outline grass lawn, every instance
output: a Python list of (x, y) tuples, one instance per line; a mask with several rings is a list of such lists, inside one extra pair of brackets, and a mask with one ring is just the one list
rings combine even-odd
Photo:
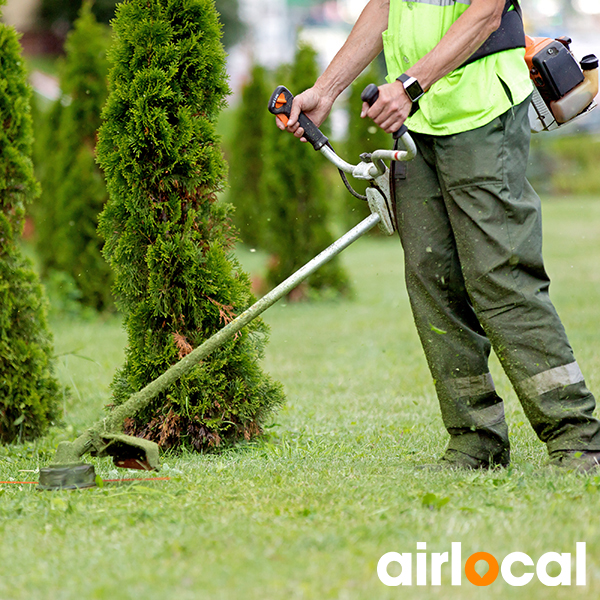
[[(600, 597), (600, 477), (555, 473), (547, 467), (545, 449), (533, 434), (496, 360), (491, 371), (504, 398), (512, 438), (513, 464), (508, 470), (480, 473), (448, 473), (414, 469), (439, 457), (447, 442), (432, 385), (413, 326), (403, 282), (400, 245), (396, 239), (362, 239), (341, 255), (356, 288), (354, 299), (306, 304), (277, 304), (264, 315), (272, 330), (264, 368), (286, 385), (287, 403), (260, 440), (214, 455), (164, 455), (162, 475), (170, 481), (106, 484), (101, 488), (71, 492), (38, 492), (33, 485), (0, 485), (0, 599), (193, 599), (369, 599), (406, 598), (549, 599)], [(570, 198), (544, 202), (546, 264), (553, 280), (552, 293), (589, 386), (600, 394), (599, 305), (600, 301), (600, 200)], [(59, 440), (73, 438), (102, 414), (113, 372), (120, 365), (126, 340), (117, 318), (53, 322), (59, 379), (72, 390), (64, 399), (65, 425), (36, 443), (0, 448), (0, 479), (36, 480), (38, 468), (49, 463)], [(463, 576), (461, 587), (451, 587), (449, 565), (443, 565), (441, 587), (384, 587), (375, 571), (380, 556), (391, 551), (417, 554), (416, 542), (427, 542), (427, 552), (450, 552), (452, 542), (462, 542), (462, 561), (475, 552), (487, 551), (501, 561), (509, 552), (526, 552), (535, 562), (545, 552), (574, 553), (576, 541), (587, 542), (587, 585), (546, 587), (535, 578), (525, 587), (510, 587), (500, 577), (488, 587), (475, 587)], [(102, 478), (140, 475), (114, 469), (108, 460), (91, 460)], [(240, 251), (240, 257), (249, 270), (259, 269), (263, 257)], [(532, 570), (515, 564), (514, 576)]]

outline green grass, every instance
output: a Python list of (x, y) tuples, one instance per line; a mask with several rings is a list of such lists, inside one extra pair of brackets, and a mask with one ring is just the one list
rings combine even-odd
[[(545, 449), (535, 437), (496, 361), (492, 364), (493, 375), (505, 400), (512, 440), (513, 465), (509, 470), (486, 473), (438, 473), (414, 468), (439, 456), (446, 442), (434, 392), (412, 323), (403, 283), (401, 250), (397, 239), (363, 238), (341, 255), (355, 285), (355, 299), (306, 304), (277, 304), (264, 315), (272, 330), (264, 367), (285, 385), (288, 400), (263, 439), (212, 455), (165, 455), (162, 473), (169, 481), (123, 484), (76, 492), (39, 492), (31, 485), (0, 485), (0, 599), (167, 598), (192, 599), (341, 599), (404, 598), (527, 599), (598, 598), (600, 591), (600, 478), (554, 473), (547, 467)], [(125, 335), (117, 318), (104, 320), (52, 321), (60, 380), (72, 390), (65, 398), (65, 425), (36, 443), (0, 448), (0, 479), (36, 480), (38, 467), (47, 465), (59, 440), (70, 439), (103, 414), (112, 375), (122, 360)], [(545, 203), (547, 267), (553, 279), (551, 291), (590, 387), (599, 391), (598, 307), (600, 303), (600, 201), (571, 198)], [(547, 551), (575, 553), (575, 541), (587, 541), (587, 587), (545, 587), (536, 580), (522, 588), (506, 586), (501, 578), (487, 588), (474, 587), (464, 577), (462, 587), (451, 587), (446, 566), (441, 587), (388, 588), (379, 582), (375, 569), (380, 556), (390, 551), (415, 553), (418, 541), (427, 542), (428, 552), (449, 552), (451, 542), (462, 542), (463, 560), (475, 551), (488, 551), (500, 560), (511, 551), (527, 552), (534, 560)], [(90, 459), (103, 479), (132, 474), (114, 469), (107, 460)], [(259, 270), (264, 257), (241, 250), (240, 259), (251, 271)]]

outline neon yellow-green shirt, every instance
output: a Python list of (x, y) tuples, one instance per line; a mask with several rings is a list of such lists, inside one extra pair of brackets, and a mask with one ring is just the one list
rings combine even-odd
[[(416, 132), (435, 135), (449, 135), (474, 129), (488, 123), (528, 97), (533, 90), (524, 56), (524, 47), (500, 52), (478, 60), (466, 66), (457, 69), (434, 84), (419, 101), (419, 110), (406, 121), (407, 128)], [(470, 5), (470, 0), (391, 0), (387, 30), (383, 34), (384, 50), (388, 72), (387, 82), (392, 82), (426, 54), (434, 48), (451, 26)], [(511, 102), (501, 82), (506, 84), (512, 97)]]

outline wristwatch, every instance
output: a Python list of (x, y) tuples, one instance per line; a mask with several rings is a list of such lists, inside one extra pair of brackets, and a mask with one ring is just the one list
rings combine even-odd
[(424, 94), (423, 90), (417, 79), (404, 73), (396, 79), (402, 83), (407, 94), (409, 98), (413, 103), (417, 102)]
[(416, 78), (403, 73), (396, 79), (401, 82), (408, 97), (413, 104), (410, 116), (416, 112), (419, 108), (418, 103), (419, 99), (424, 95), (424, 91)]

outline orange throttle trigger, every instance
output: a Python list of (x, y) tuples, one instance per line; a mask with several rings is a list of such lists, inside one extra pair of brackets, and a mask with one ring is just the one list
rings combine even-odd
[[(288, 102), (284, 93), (285, 92), (281, 92), (277, 98), (275, 102), (275, 108), (280, 109), (285, 106)], [(288, 126), (287, 125), (289, 118), (288, 114), (282, 113), (277, 115), (277, 118), (282, 122), (284, 126)], [(290, 109), (291, 111), (291, 106)]]
[(269, 102), (269, 111), (277, 117), (282, 122), (284, 126), (287, 126), (291, 111), (293, 99), (293, 95), (283, 86), (278, 86), (273, 93)]
[(284, 93), (282, 91), (277, 98), (276, 102), (275, 103), (276, 108), (280, 108), (286, 104), (287, 100)]
[[(269, 101), (268, 110), (273, 114), (286, 126), (290, 116), (294, 97), (288, 89), (283, 86), (278, 86), (273, 93)], [(328, 140), (317, 127), (304, 113), (300, 113), (298, 121), (299, 125), (304, 129), (304, 138), (311, 143), (316, 150), (320, 150), (324, 145), (328, 143)]]

